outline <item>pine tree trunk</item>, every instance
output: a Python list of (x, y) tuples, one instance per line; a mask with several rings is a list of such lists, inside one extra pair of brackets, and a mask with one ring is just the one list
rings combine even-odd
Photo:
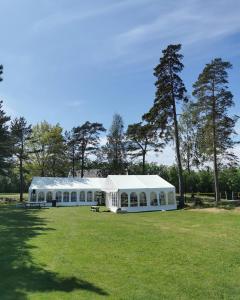
[(82, 153), (81, 162), (81, 178), (83, 178), (84, 174), (84, 153)]
[(23, 165), (22, 158), (20, 155), (20, 163), (19, 167), (20, 175), (20, 201), (23, 201)]
[(75, 176), (75, 150), (73, 145), (72, 161), (72, 174), (74, 178)]
[(145, 175), (145, 163), (146, 155), (146, 151), (143, 151), (142, 164), (142, 174)]
[(182, 208), (184, 207), (184, 192), (183, 177), (181, 160), (180, 149), (179, 136), (178, 127), (178, 123), (177, 118), (175, 101), (173, 99), (173, 105), (174, 123), (174, 131), (176, 147), (176, 152), (178, 169), (179, 185), (179, 192), (180, 196), (179, 207)]
[(212, 117), (213, 135), (213, 158), (214, 176), (215, 195), (216, 206), (219, 202), (220, 198), (219, 188), (218, 169), (217, 153), (217, 149), (216, 130), (216, 107), (215, 101), (216, 101), (215, 97), (215, 93), (214, 82), (213, 85), (213, 100)]

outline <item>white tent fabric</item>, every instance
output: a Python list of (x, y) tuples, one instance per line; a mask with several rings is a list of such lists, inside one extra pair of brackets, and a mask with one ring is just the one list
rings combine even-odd
[(102, 189), (103, 186), (105, 181), (105, 178), (91, 178), (69, 177), (65, 178), (61, 177), (34, 177), (31, 184), (29, 189), (31, 190), (35, 189), (36, 190), (73, 190), (77, 189), (82, 190), (82, 189), (89, 190), (97, 190)]

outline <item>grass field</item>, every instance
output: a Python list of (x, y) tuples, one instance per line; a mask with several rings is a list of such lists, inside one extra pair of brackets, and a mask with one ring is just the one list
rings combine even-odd
[(1, 207), (0, 212), (0, 300), (11, 299), (17, 300), (34, 299), (72, 299), (197, 299), (240, 299), (240, 214), (236, 211), (227, 211), (215, 213), (197, 211), (182, 211), (127, 214), (115, 214), (107, 212), (94, 213), (89, 211), (89, 207), (55, 208), (36, 210), (27, 210)]

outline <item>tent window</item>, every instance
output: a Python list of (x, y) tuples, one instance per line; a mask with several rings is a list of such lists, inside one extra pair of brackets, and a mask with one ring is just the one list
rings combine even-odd
[(39, 192), (38, 195), (38, 202), (43, 202), (44, 200), (44, 192)]
[(86, 192), (82, 191), (80, 193), (80, 200), (81, 202), (85, 202), (85, 193)]
[(69, 192), (64, 192), (63, 195), (63, 202), (69, 202)]
[(147, 206), (147, 201), (145, 192), (141, 192), (140, 195), (140, 206)]
[(157, 206), (158, 205), (157, 194), (155, 192), (151, 192), (150, 197), (151, 201), (150, 199), (151, 206)]
[(77, 193), (75, 192), (71, 192), (71, 202), (76, 202), (77, 200)]
[(53, 197), (52, 196), (52, 192), (47, 192), (46, 196), (46, 200), (47, 202), (51, 202)]
[(33, 192), (32, 190), (31, 195), (31, 200), (32, 202), (36, 202), (36, 192)]
[(61, 202), (62, 200), (62, 192), (61, 191), (57, 191), (56, 194), (56, 200), (57, 202)]
[(136, 193), (134, 192), (130, 194), (130, 206), (134, 207), (138, 206), (138, 197)]
[(128, 194), (126, 193), (122, 193), (121, 196), (121, 207), (128, 207)]
[(160, 192), (159, 199), (160, 197), (160, 205), (166, 205), (166, 196), (165, 192), (161, 191), (163, 192)]
[(90, 191), (88, 191), (87, 194), (87, 200), (88, 202), (92, 202), (93, 198), (92, 192)]
[(171, 192), (168, 192), (168, 204), (170, 205), (175, 204), (174, 196), (174, 192), (173, 191), (169, 191)]

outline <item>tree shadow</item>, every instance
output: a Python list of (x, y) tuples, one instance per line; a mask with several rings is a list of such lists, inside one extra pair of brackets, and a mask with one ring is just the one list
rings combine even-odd
[(0, 208), (0, 299), (2, 300), (9, 299), (26, 300), (28, 292), (48, 292), (55, 291), (70, 292), (74, 290), (84, 290), (104, 296), (108, 295), (104, 290), (87, 281), (74, 277), (62, 278), (56, 273), (46, 270), (41, 266), (36, 265), (32, 259), (30, 252), (30, 248), (34, 247), (29, 245), (28, 240), (38, 235), (43, 234), (47, 231), (55, 229), (46, 227), (45, 219), (39, 218), (37, 210), (27, 210), (8, 208)]

